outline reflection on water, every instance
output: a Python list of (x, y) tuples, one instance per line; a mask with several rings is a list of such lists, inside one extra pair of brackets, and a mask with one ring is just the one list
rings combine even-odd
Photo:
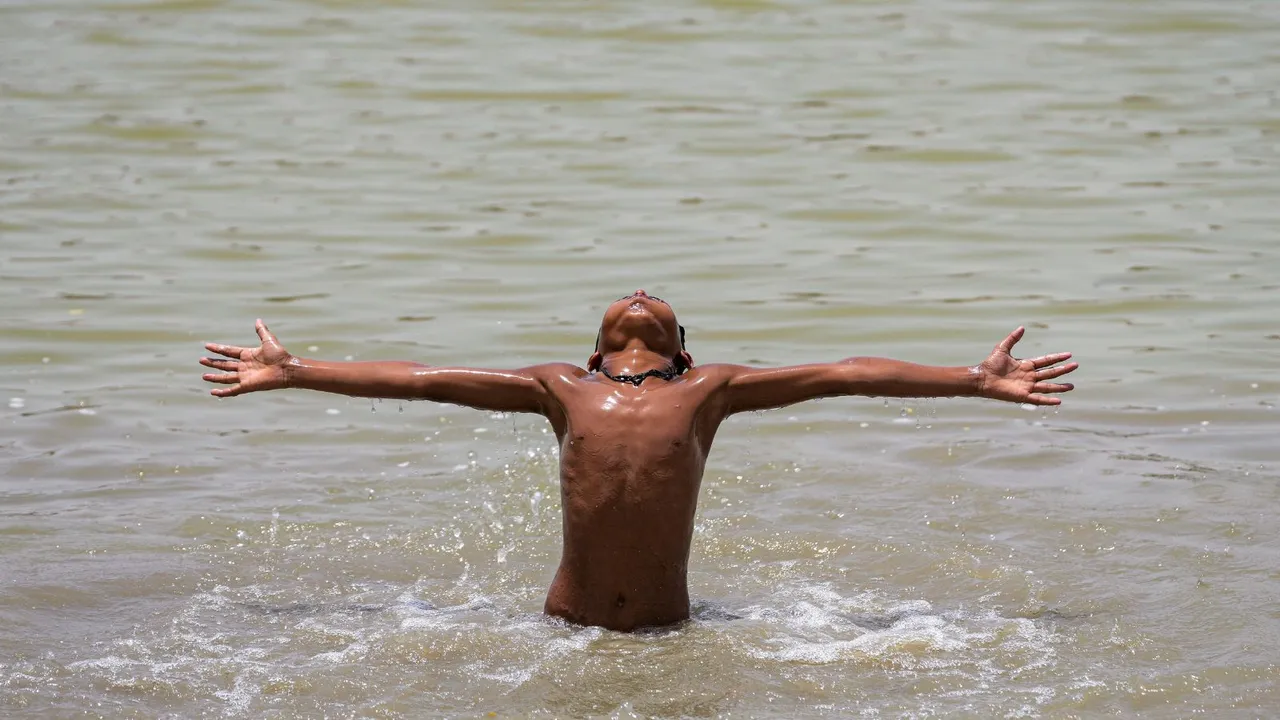
[[(1280, 6), (1272, 3), (942, 2), (438, 3), (57, 0), (0, 4), (0, 568), (0, 706), (10, 714), (127, 716), (586, 716), (1274, 716), (1280, 708), (1277, 529), (1275, 276)], [(1076, 391), (1060, 413), (965, 401), (832, 400), (727, 422), (707, 467), (690, 566), (693, 621), (629, 636), (551, 622), (539, 614), (561, 542), (555, 452), (546, 424), (530, 418), (300, 394), (213, 401), (198, 379), (202, 341), (251, 342), (253, 317), (264, 316), (292, 350), (322, 357), (497, 366), (585, 359), (604, 303), (641, 285), (674, 303), (698, 362), (796, 363), (866, 354), (951, 365), (975, 362), (1016, 324), (1027, 325), (1026, 354), (1071, 349), (1082, 362)]]

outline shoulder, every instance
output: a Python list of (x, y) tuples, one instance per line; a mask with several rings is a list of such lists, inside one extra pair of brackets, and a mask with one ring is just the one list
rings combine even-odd
[(521, 372), (546, 383), (558, 380), (569, 382), (586, 377), (589, 373), (584, 369), (571, 363), (558, 362), (542, 364), (526, 367)]
[(686, 372), (685, 376), (691, 379), (697, 378), (710, 379), (730, 379), (752, 369), (747, 366), (722, 363), (698, 365)]
[(714, 364), (698, 365), (688, 370), (683, 376), (687, 382), (699, 384), (708, 384), (714, 386), (724, 386), (745, 372), (751, 370), (747, 366), (719, 363)]

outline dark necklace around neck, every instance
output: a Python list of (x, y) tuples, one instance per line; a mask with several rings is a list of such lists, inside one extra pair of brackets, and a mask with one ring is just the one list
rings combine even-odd
[(649, 377), (656, 377), (669, 382), (679, 374), (676, 370), (662, 370), (652, 369), (643, 373), (635, 374), (612, 375), (602, 367), (598, 370), (607, 378), (616, 382), (620, 382), (629, 383), (639, 387), (644, 380)]

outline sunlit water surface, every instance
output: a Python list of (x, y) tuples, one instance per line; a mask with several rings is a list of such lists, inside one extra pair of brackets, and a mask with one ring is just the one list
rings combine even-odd
[[(1269, 2), (942, 2), (312, 2), (16, 0), (0, 4), (0, 629), (0, 712), (41, 717), (1097, 717), (1269, 717), (1280, 714), (1280, 580), (1277, 291), (1280, 287), (1280, 4)], [(950, 365), (974, 363), (1018, 323), (1030, 328), (1020, 352), (1076, 351), (1078, 389), (1059, 413), (967, 400), (838, 399), (732, 420), (721, 432), (704, 481), (689, 574), (696, 618), (684, 626), (635, 636), (567, 626), (539, 614), (561, 542), (554, 440), (539, 419), (293, 392), (215, 401), (198, 379), (202, 340), (251, 343), (253, 317), (262, 316), (302, 355), (503, 366), (586, 358), (604, 304), (639, 286), (673, 301), (697, 360), (780, 364), (876, 354)]]

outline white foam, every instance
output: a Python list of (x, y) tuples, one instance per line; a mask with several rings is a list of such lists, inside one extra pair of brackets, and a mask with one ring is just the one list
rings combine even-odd
[(367, 654), (369, 647), (366, 643), (357, 641), (340, 650), (320, 653), (313, 656), (312, 660), (320, 662), (336, 664), (356, 661), (363, 658)]
[(888, 602), (871, 592), (845, 596), (825, 584), (785, 588), (763, 605), (743, 610), (748, 618), (765, 623), (766, 638), (744, 643), (744, 649), (755, 658), (788, 663), (825, 664), (848, 662), (869, 662), (903, 668), (929, 669), (966, 667), (966, 672), (985, 678), (1007, 677), (1054, 664), (1053, 631), (1028, 619), (1004, 617), (995, 610), (938, 612), (929, 602), (919, 599)]
[(236, 675), (232, 689), (228, 691), (218, 691), (213, 694), (220, 699), (225, 700), (229, 706), (229, 710), (234, 713), (241, 714), (246, 713), (253, 698), (261, 692), (260, 684), (253, 682), (249, 676), (265, 676), (265, 669), (249, 666)]
[(68, 664), (67, 668), (73, 670), (82, 670), (89, 669), (104, 670), (113, 672), (123, 670), (127, 668), (145, 665), (143, 661), (129, 659), (113, 655), (105, 657), (75, 661)]

